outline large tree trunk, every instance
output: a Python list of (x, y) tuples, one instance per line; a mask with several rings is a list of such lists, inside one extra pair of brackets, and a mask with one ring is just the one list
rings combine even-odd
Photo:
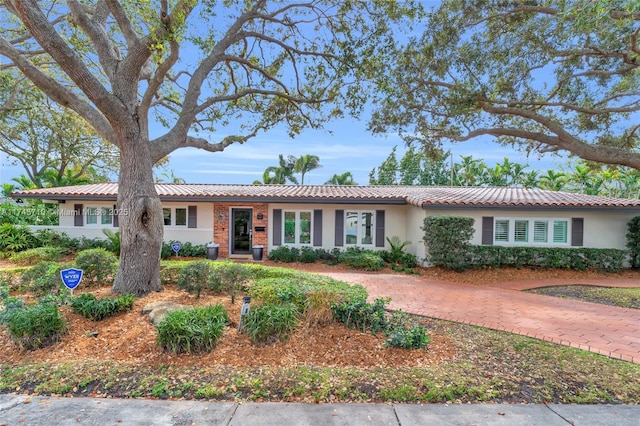
[(155, 188), (149, 150), (149, 142), (138, 134), (125, 135), (120, 151), (121, 168), (119, 176), (118, 197), (119, 223), (121, 243), (119, 268), (112, 289), (114, 293), (129, 293), (140, 296), (150, 292), (162, 290), (160, 279), (160, 259), (163, 236), (163, 218), (161, 202)]

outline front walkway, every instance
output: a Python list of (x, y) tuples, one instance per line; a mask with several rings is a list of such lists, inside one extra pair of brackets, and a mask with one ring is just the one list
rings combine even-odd
[[(370, 274), (343, 272), (323, 272), (323, 274), (342, 281), (361, 284), (367, 288), (371, 299), (382, 297), (391, 297), (390, 309), (401, 309), (406, 312), (423, 316), (459, 322), (514, 333), (581, 349), (611, 357), (640, 364), (640, 310), (615, 307), (523, 292), (518, 290), (551, 285), (582, 284), (597, 285), (599, 282), (582, 280), (576, 282), (553, 280), (537, 283), (530, 281), (501, 283), (485, 286), (473, 286), (450, 282), (437, 281), (418, 277), (392, 274)], [(630, 287), (640, 287), (640, 282), (626, 281), (615, 282), (608, 280), (599, 285)]]

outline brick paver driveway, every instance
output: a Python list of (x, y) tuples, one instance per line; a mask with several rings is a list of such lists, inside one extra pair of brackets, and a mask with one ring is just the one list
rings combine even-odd
[[(551, 284), (567, 284), (567, 282), (547, 282), (536, 285), (530, 282), (474, 286), (456, 283), (430, 280), (420, 277), (390, 274), (370, 274), (343, 272), (322, 272), (324, 274), (343, 281), (361, 284), (367, 288), (371, 299), (382, 297), (391, 297), (390, 309), (403, 309), (409, 313), (485, 327), (523, 335), (586, 350), (622, 360), (640, 363), (640, 310), (614, 307), (598, 304), (527, 293), (516, 290)], [(640, 287), (640, 282), (621, 282), (620, 285)], [(606, 281), (602, 285), (615, 286), (615, 282)]]

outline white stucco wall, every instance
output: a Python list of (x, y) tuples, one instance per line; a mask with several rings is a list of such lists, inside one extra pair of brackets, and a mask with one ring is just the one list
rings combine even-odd
[[(189, 206), (197, 206), (197, 228), (189, 228), (185, 226), (165, 226), (164, 231), (164, 241), (169, 241), (174, 240), (182, 242), (190, 242), (194, 244), (205, 244), (213, 240), (213, 203), (187, 203), (165, 202), (162, 207), (179, 207), (186, 208)], [(105, 238), (103, 231), (105, 228), (116, 232), (119, 229), (111, 225), (87, 225), (85, 220), (85, 226), (74, 226), (74, 216), (73, 214), (74, 204), (82, 204), (84, 209), (95, 207), (100, 207), (113, 208), (113, 202), (101, 202), (76, 200), (59, 205), (60, 213), (59, 227), (37, 226), (30, 227), (33, 229), (40, 229), (47, 228), (59, 231), (64, 232), (71, 237), (76, 238), (83, 236), (90, 238)]]

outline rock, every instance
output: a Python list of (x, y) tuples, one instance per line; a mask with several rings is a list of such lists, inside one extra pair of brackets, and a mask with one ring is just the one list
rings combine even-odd
[(150, 303), (144, 306), (142, 310), (142, 314), (148, 314), (150, 322), (156, 327), (164, 318), (168, 312), (176, 310), (187, 309), (191, 307), (173, 302), (165, 301), (160, 302), (156, 302)]

